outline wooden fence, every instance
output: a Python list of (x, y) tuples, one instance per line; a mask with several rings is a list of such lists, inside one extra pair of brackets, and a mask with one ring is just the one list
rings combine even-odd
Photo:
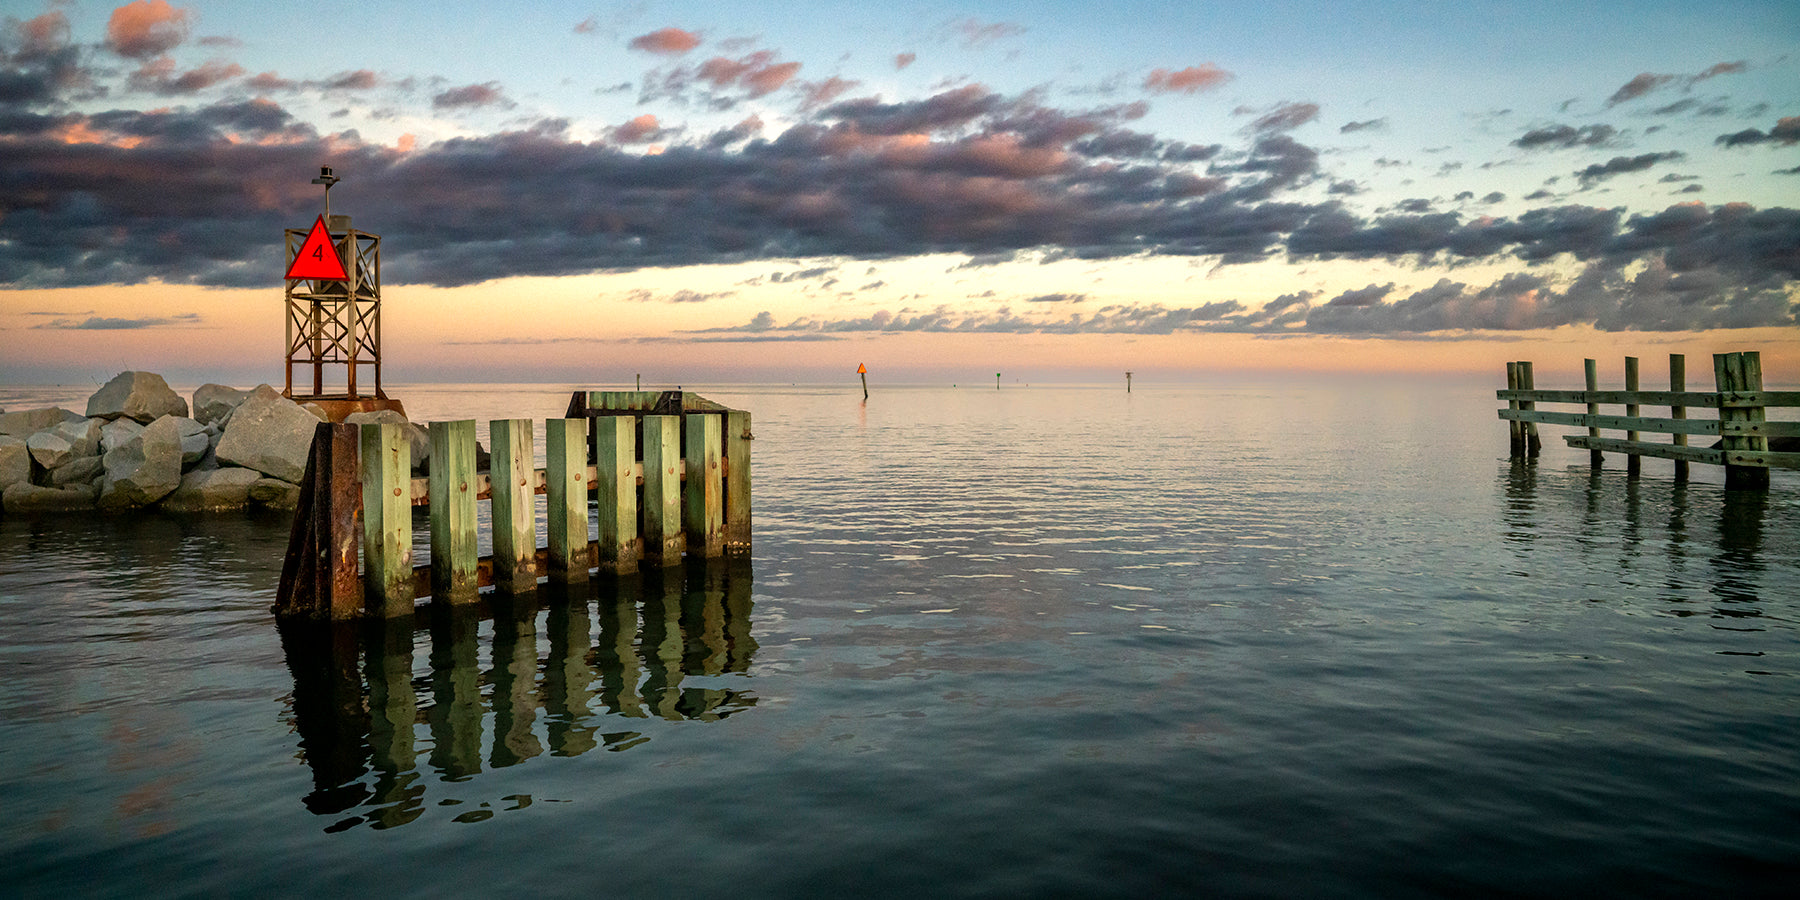
[[(534, 468), (533, 426), (529, 419), (494, 420), (490, 424), (491, 460), (487, 471), (477, 471), (474, 420), (431, 422), (429, 476), (412, 477), (409, 439), (402, 425), (318, 425), (287, 552), (275, 612), (284, 617), (330, 620), (409, 615), (420, 597), (451, 603), (472, 602), (481, 586), (512, 592), (534, 589), (540, 576), (564, 584), (586, 581), (591, 570), (628, 575), (643, 565), (673, 566), (685, 558), (747, 553), (750, 543), (750, 414), (678, 392), (577, 392), (566, 417), (545, 423), (545, 468)], [(413, 566), (413, 509), (428, 506), (431, 565)], [(477, 556), (477, 503), (489, 500), (493, 554)], [(546, 545), (538, 545), (535, 495), (545, 495)], [(589, 530), (589, 502), (597, 509), (596, 534)]]
[[(1800, 392), (1763, 391), (1760, 355), (1755, 352), (1714, 354), (1715, 392), (1687, 391), (1684, 355), (1670, 354), (1669, 388), (1665, 391), (1641, 391), (1638, 358), (1626, 357), (1623, 390), (1600, 390), (1595, 359), (1585, 360), (1586, 390), (1535, 390), (1531, 362), (1507, 363), (1508, 388), (1495, 393), (1509, 405), (1497, 413), (1511, 424), (1511, 455), (1518, 459), (1539, 455), (1538, 423), (1586, 427), (1587, 433), (1563, 436), (1571, 447), (1589, 449), (1591, 465), (1600, 467), (1604, 451), (1628, 454), (1628, 474), (1638, 476), (1643, 456), (1674, 459), (1676, 480), (1686, 481), (1689, 462), (1725, 466), (1727, 489), (1767, 489), (1770, 468), (1800, 468), (1800, 453), (1787, 449), (1800, 435), (1800, 421), (1767, 421), (1768, 409), (1800, 407)], [(1538, 404), (1585, 404), (1586, 412), (1561, 412), (1536, 409)], [(1715, 446), (1689, 446), (1691, 435), (1717, 436)], [(1667, 407), (1667, 417), (1641, 416), (1643, 406)], [(1643, 431), (1672, 435), (1669, 442), (1642, 441)], [(1716, 418), (1688, 418), (1691, 409), (1717, 410)], [(1623, 415), (1601, 413), (1602, 405), (1623, 405)], [(1602, 430), (1625, 431), (1623, 438), (1602, 436)]]

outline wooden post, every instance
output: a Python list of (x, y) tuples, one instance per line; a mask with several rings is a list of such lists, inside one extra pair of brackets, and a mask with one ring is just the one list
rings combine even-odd
[[(1516, 420), (1509, 420), (1509, 457), (1522, 459), (1525, 455), (1524, 423)], [(1507, 362), (1506, 367), (1506, 385), (1508, 390), (1522, 389), (1518, 362)], [(1520, 401), (1514, 399), (1508, 401), (1508, 410), (1515, 411), (1522, 409)]]
[[(1541, 452), (1541, 442), (1537, 422), (1524, 422), (1528, 457), (1537, 458)], [(1518, 370), (1521, 388), (1528, 391), (1535, 390), (1533, 364), (1529, 361), (1520, 361)], [(1536, 409), (1536, 401), (1522, 401), (1519, 409), (1530, 411)]]
[(680, 564), (684, 543), (681, 530), (680, 437), (681, 416), (649, 415), (643, 417), (643, 533), (645, 560), (663, 567)]
[(357, 518), (362, 510), (358, 474), (358, 434), (356, 426), (321, 423), (316, 428), (278, 589), (276, 614), (326, 621), (357, 619), (362, 611), (361, 585), (357, 572)]
[(748, 553), (751, 545), (751, 496), (752, 490), (751, 443), (753, 439), (751, 428), (751, 414), (746, 411), (730, 411), (725, 414), (724, 452), (726, 464), (724, 534), (727, 553)]
[(535, 591), (537, 576), (535, 561), (537, 547), (532, 423), (527, 418), (490, 421), (490, 474), (491, 496), (490, 518), (493, 531), (492, 581), (497, 591), (516, 592)]
[[(1585, 382), (1587, 391), (1594, 392), (1598, 390), (1597, 367), (1596, 359), (1584, 359)], [(1603, 465), (1603, 456), (1600, 450), (1590, 450), (1590, 467), (1597, 469)], [(1591, 402), (1587, 404), (1587, 415), (1596, 417), (1599, 413), (1599, 404)], [(1597, 438), (1600, 434), (1600, 428), (1590, 426), (1588, 430), (1589, 437)]]
[(640, 548), (637, 532), (638, 504), (636, 452), (636, 418), (632, 416), (603, 416), (593, 419), (596, 475), (596, 505), (598, 513), (597, 566), (604, 571), (627, 574), (637, 571)]
[(1767, 490), (1769, 486), (1769, 469), (1765, 466), (1734, 465), (1731, 461), (1733, 452), (1756, 452), (1766, 450), (1766, 439), (1741, 433), (1751, 424), (1766, 421), (1766, 414), (1762, 406), (1734, 407), (1724, 405), (1731, 395), (1762, 391), (1762, 382), (1759, 352), (1714, 354), (1716, 382), (1721, 401), (1720, 415), (1721, 446), (1725, 453), (1726, 490)]
[(695, 414), (685, 415), (686, 436), (683, 528), (687, 548), (697, 556), (710, 558), (723, 555), (723, 490), (721, 464), (722, 450), (722, 423), (720, 414)]
[(587, 448), (585, 439), (588, 419), (551, 419), (546, 421), (546, 498), (548, 531), (548, 573), (553, 581), (564, 584), (587, 582), (589, 566), (588, 549), (587, 485), (585, 479)]
[[(1681, 354), (1669, 354), (1670, 392), (1686, 392), (1685, 369), (1685, 356)], [(1684, 484), (1689, 480), (1689, 465), (1687, 460), (1674, 460), (1674, 478), (1677, 483)], [(1669, 414), (1672, 419), (1683, 420), (1687, 419), (1687, 409), (1685, 405), (1671, 405)], [(1688, 446), (1688, 434), (1676, 433), (1673, 437), (1673, 446)]]
[[(1625, 360), (1625, 391), (1630, 392), (1640, 391), (1640, 379), (1639, 358), (1628, 356)], [(1638, 478), (1641, 474), (1641, 456), (1633, 453), (1628, 455), (1627, 464), (1628, 478)], [(1640, 416), (1640, 403), (1626, 403), (1625, 414), (1628, 418)], [(1628, 430), (1625, 437), (1629, 441), (1636, 441), (1640, 439), (1640, 432), (1636, 430)]]
[(431, 458), (429, 485), (432, 595), (435, 602), (464, 603), (477, 599), (477, 568), (476, 517), (475, 422), (471, 420), (429, 423)]
[(413, 575), (410, 440), (403, 425), (370, 424), (360, 425), (362, 488), (364, 514), (363, 533), (365, 610), (368, 615), (384, 619), (411, 614), (414, 610), (415, 590)]

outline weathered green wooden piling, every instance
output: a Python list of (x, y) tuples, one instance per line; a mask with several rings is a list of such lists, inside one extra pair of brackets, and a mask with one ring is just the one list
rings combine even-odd
[(751, 430), (751, 414), (746, 411), (729, 411), (724, 416), (724, 450), (726, 462), (724, 542), (728, 553), (748, 553), (751, 545), (751, 502), (752, 484), (751, 449), (753, 437)]
[[(1640, 379), (1639, 358), (1628, 355), (1625, 359), (1625, 391), (1636, 392), (1640, 390)], [(1627, 458), (1627, 468), (1628, 478), (1638, 478), (1641, 474), (1641, 456), (1632, 452)], [(1625, 407), (1625, 415), (1629, 418), (1637, 418), (1641, 412), (1641, 406), (1636, 403), (1627, 403)], [(1626, 441), (1635, 442), (1640, 441), (1640, 432), (1636, 430), (1627, 430)]]
[(724, 553), (722, 457), (722, 424), (721, 415), (685, 415), (685, 471), (683, 491), (683, 527), (687, 549), (690, 554), (707, 558), (720, 556)]
[(631, 416), (603, 416), (593, 419), (593, 444), (595, 451), (595, 503), (598, 513), (596, 566), (620, 575), (637, 571), (640, 552), (638, 533), (638, 505), (636, 445), (636, 418)]
[(532, 423), (527, 418), (490, 421), (491, 456), (490, 460), (491, 522), (493, 531), (492, 582), (496, 589), (511, 592), (534, 591), (537, 581), (536, 561), (537, 547)]
[(475, 423), (472, 419), (447, 422), (431, 422), (429, 428), (431, 455), (429, 486), (432, 596), (434, 600), (452, 603), (472, 602), (477, 596), (478, 583), (476, 452)]
[(548, 536), (548, 574), (553, 581), (565, 584), (587, 581), (589, 564), (586, 467), (587, 449), (585, 441), (588, 421), (584, 419), (551, 419), (546, 421), (546, 500)]
[[(1684, 354), (1669, 354), (1670, 393), (1682, 393), (1686, 391), (1685, 358)], [(1677, 483), (1686, 483), (1689, 478), (1689, 462), (1684, 459), (1675, 459), (1674, 464), (1674, 478)], [(1687, 416), (1687, 406), (1672, 403), (1670, 410), (1670, 418), (1676, 420), (1685, 420)], [(1672, 437), (1672, 446), (1688, 447), (1688, 434), (1676, 432)]]
[(662, 566), (678, 565), (685, 547), (682, 530), (680, 425), (681, 416), (646, 415), (642, 418), (643, 486), (643, 536), (645, 561)]
[(361, 474), (364, 515), (363, 527), (365, 612), (381, 619), (407, 615), (414, 611), (415, 587), (413, 572), (410, 441), (403, 426), (387, 424), (365, 424), (360, 426)]
[(1762, 405), (1747, 407), (1729, 405), (1727, 394), (1758, 394), (1763, 390), (1759, 352), (1714, 354), (1715, 373), (1717, 388), (1721, 395), (1720, 425), (1726, 472), (1726, 489), (1731, 490), (1766, 490), (1769, 486), (1769, 470), (1765, 466), (1741, 464), (1735, 460), (1767, 453), (1766, 438), (1761, 436), (1761, 426), (1767, 419)]

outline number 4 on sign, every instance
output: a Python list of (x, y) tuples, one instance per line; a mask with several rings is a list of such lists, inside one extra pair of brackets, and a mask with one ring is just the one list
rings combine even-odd
[(288, 268), (285, 279), (332, 280), (349, 280), (349, 276), (335, 246), (331, 242), (322, 214), (317, 220)]

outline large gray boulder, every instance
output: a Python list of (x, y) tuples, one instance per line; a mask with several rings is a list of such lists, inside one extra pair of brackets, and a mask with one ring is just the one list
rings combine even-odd
[(216, 456), (221, 463), (254, 469), (281, 480), (296, 483), (302, 480), (314, 433), (320, 420), (267, 385), (261, 385), (234, 412), (216, 447)]
[(179, 487), (162, 500), (161, 509), (176, 512), (192, 512), (241, 508), (248, 505), (251, 486), (263, 478), (262, 474), (250, 469), (229, 467), (189, 472), (183, 476)]
[(101, 428), (100, 454), (104, 454), (125, 445), (143, 431), (144, 426), (134, 420), (124, 418), (108, 422)]
[(87, 410), (87, 416), (112, 419), (126, 417), (147, 423), (166, 415), (186, 417), (188, 413), (188, 403), (169, 387), (163, 377), (154, 373), (126, 371), (116, 376), (90, 398)]
[(99, 507), (110, 509), (153, 504), (176, 489), (181, 483), (181, 445), (177, 417), (165, 416), (154, 421), (127, 444), (103, 456), (106, 474), (98, 502)]
[(90, 483), (104, 474), (103, 457), (93, 456), (73, 459), (49, 472), (51, 483), (56, 486)]
[(204, 425), (192, 418), (178, 417), (176, 421), (182, 449), (182, 460), (184, 467), (188, 467), (200, 461), (211, 447), (211, 439)]
[(79, 421), (87, 418), (71, 411), (58, 407), (51, 407), (0, 414), (0, 436), (14, 436), (22, 439), (67, 421)]
[(0, 503), (8, 516), (30, 513), (91, 510), (95, 507), (96, 489), (89, 485), (74, 485), (66, 487), (45, 487), (23, 482), (5, 488), (0, 494)]
[(249, 500), (274, 509), (293, 509), (298, 505), (301, 489), (298, 485), (272, 478), (265, 477), (254, 482), (249, 489)]
[(71, 460), (99, 455), (102, 419), (81, 419), (62, 423), (30, 436), (26, 442), (34, 459), (45, 469), (53, 469), (61, 466)]
[(0, 491), (15, 484), (30, 482), (32, 460), (25, 441), (13, 436), (0, 436)]
[(210, 424), (221, 421), (228, 417), (252, 392), (211, 383), (200, 386), (193, 394), (193, 418), (203, 424)]

